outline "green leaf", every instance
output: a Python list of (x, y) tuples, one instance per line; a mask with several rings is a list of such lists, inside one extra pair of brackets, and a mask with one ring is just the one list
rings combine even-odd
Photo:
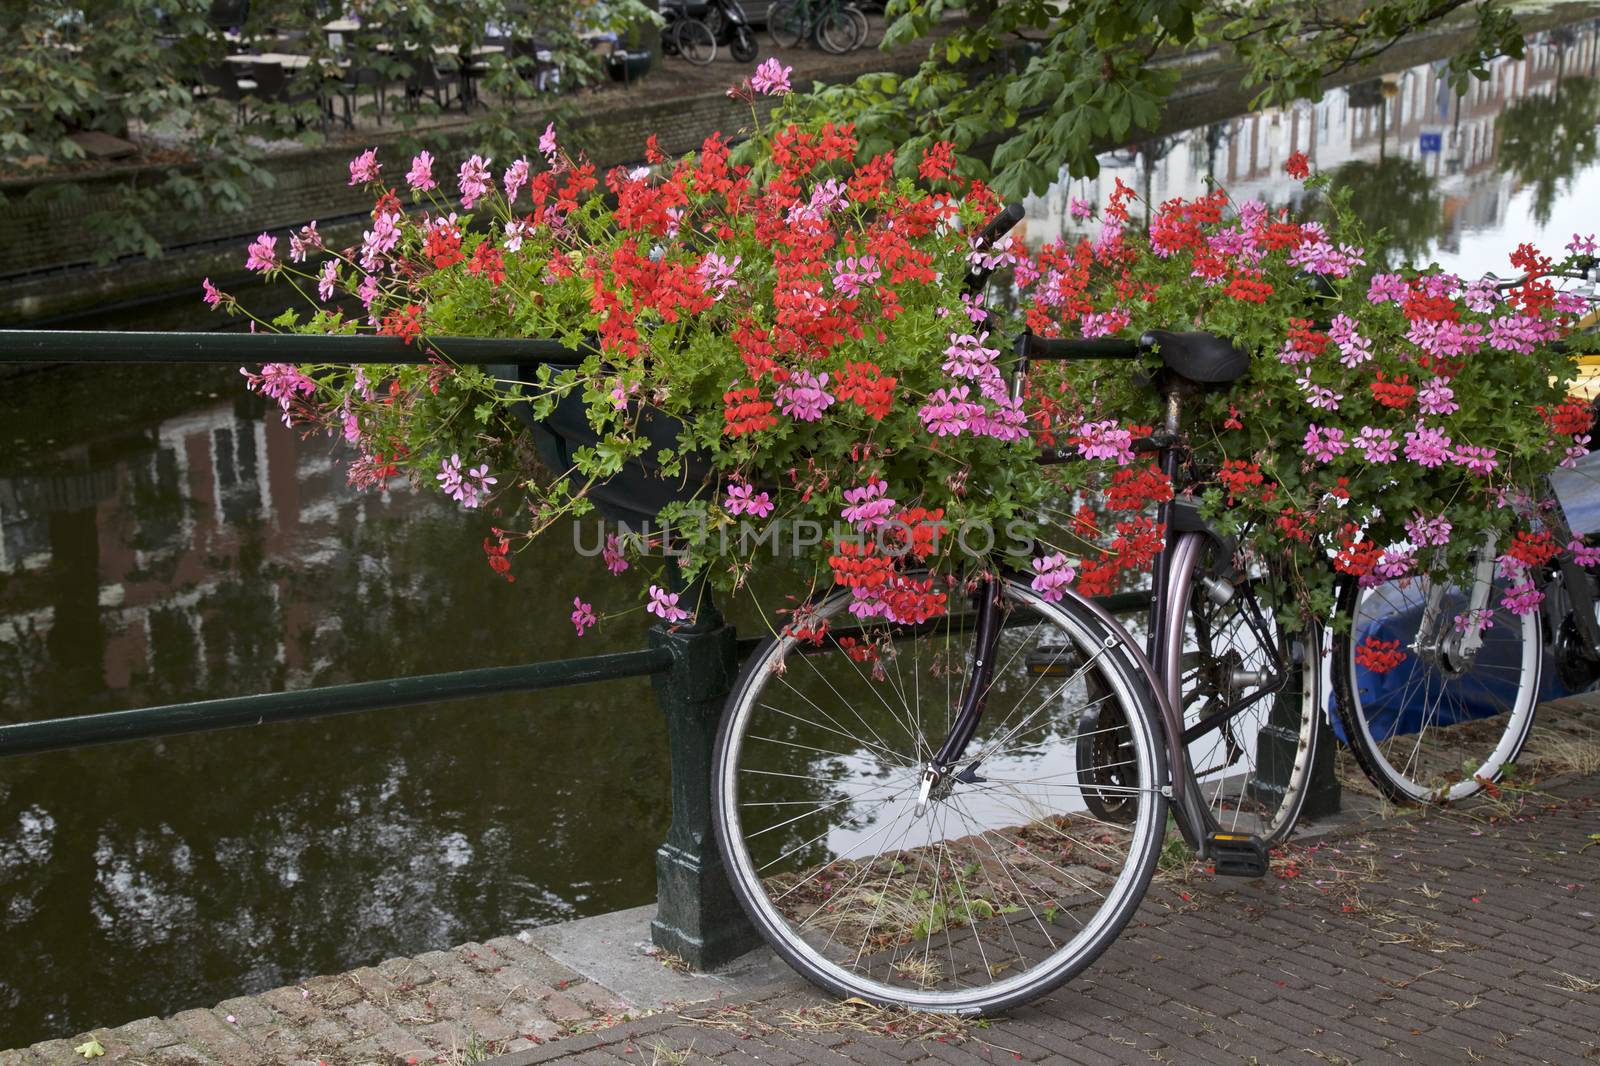
[(90, 1059), (105, 1055), (105, 1049), (96, 1038), (91, 1037), (85, 1043), (75, 1046), (74, 1051), (85, 1058)]

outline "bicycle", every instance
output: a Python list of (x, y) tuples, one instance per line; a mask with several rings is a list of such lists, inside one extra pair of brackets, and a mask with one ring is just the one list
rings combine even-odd
[(662, 4), (661, 13), (665, 21), (661, 33), (663, 52), (668, 55), (680, 55), (693, 65), (708, 65), (716, 59), (718, 42), (716, 35), (701, 17), (707, 11), (707, 5), (701, 3), (693, 8), (682, 0)]
[[(1540, 612), (1518, 615), (1502, 603), (1503, 594), (1514, 582), (1496, 573), (1496, 541), (1491, 537), (1472, 555), (1470, 575), (1441, 580), (1429, 575), (1386, 581), (1364, 590), (1354, 578), (1340, 580), (1336, 610), (1347, 622), (1336, 627), (1331, 644), (1333, 711), (1354, 759), (1375, 787), (1392, 802), (1414, 804), (1459, 802), (1495, 785), (1519, 756), (1529, 736), (1539, 701), (1549, 689), (1543, 671), (1547, 646), (1553, 650), (1564, 687), (1582, 688), (1600, 679), (1600, 598), (1596, 572), (1563, 557), (1537, 568), (1534, 581), (1544, 597)], [(1575, 471), (1556, 470), (1549, 490), (1575, 533), (1600, 532), (1600, 528), (1575, 518), (1583, 488), (1593, 484), (1598, 470), (1591, 463)], [(1593, 266), (1584, 273), (1562, 275), (1594, 281)], [(1505, 290), (1529, 280), (1525, 277), (1498, 284)]]
[(866, 43), (870, 30), (866, 15), (855, 5), (834, 0), (782, 0), (769, 9), (767, 17), (768, 33), (779, 48), (795, 48), (803, 41), (814, 40), (823, 50), (833, 54), (843, 54), (861, 47)]
[[(1081, 972), (1114, 940), (1142, 899), (1163, 847), (1169, 805), (1184, 839), (1223, 874), (1258, 876), (1267, 868), (1267, 848), (1290, 830), (1303, 802), (1317, 741), (1318, 633), (1283, 633), (1270, 607), (1271, 568), (1205, 526), (1191, 503), (1172, 499), (1158, 513), (1167, 533), (1157, 560), (1144, 649), (1104, 609), (1069, 590), (1053, 603), (1009, 572), (944, 586), (949, 613), (921, 623), (846, 623), (851, 596), (846, 589), (802, 608), (748, 658), (728, 700), (713, 759), (713, 812), (721, 853), (742, 907), (775, 950), (810, 981), (836, 994), (922, 1009), (988, 1014), (1033, 999)], [(1018, 339), (1013, 388), (1036, 360), (1161, 356), (1167, 423), (1146, 445), (1171, 477), (1180, 473), (1182, 400), (1197, 389), (1225, 385), (1248, 371), (1249, 355), (1211, 335), (1154, 332), (1138, 341)], [(1022, 216), (1014, 207), (990, 224), (979, 244), (992, 243)], [(1240, 727), (1251, 713), (1256, 735)]]

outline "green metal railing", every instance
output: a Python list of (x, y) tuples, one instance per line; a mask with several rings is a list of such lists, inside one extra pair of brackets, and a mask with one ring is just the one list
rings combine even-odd
[[(759, 945), (760, 939), (733, 897), (713, 836), (710, 805), (710, 772), (717, 725), (738, 668), (741, 643), (702, 586), (684, 592), (700, 608), (694, 626), (651, 629), (646, 649), (589, 657), (368, 682), (0, 725), (0, 757), (84, 746), (552, 688), (649, 675), (667, 721), (671, 761), (672, 819), (667, 838), (657, 851), (658, 911), (652, 926), (652, 940), (701, 969), (716, 967)], [(360, 364), (424, 363), (440, 351), (457, 364), (574, 365), (582, 354), (553, 341), (537, 339), (433, 338), (428, 347), (377, 336), (220, 333), (0, 331), (0, 364), (256, 364), (273, 361)]]
[(429, 345), (404, 343), (399, 337), (369, 335), (315, 334), (0, 330), (0, 364), (80, 363), (95, 364), (205, 364), (228, 365), (271, 362), (303, 362), (361, 364), (418, 364), (430, 361), (437, 350), (457, 364), (530, 364), (577, 365), (583, 354), (548, 338), (509, 339), (472, 337), (432, 338)]
[(673, 661), (666, 649), (648, 649), (518, 666), (495, 667), (211, 700), (0, 725), (0, 757), (321, 717), (518, 692), (528, 692), (611, 679), (654, 675), (669, 670)]
[[(650, 630), (648, 648), (605, 655), (332, 686), (0, 725), (0, 757), (93, 745), (569, 686), (621, 678), (649, 676), (667, 722), (671, 765), (672, 822), (665, 842), (657, 849), (658, 913), (652, 925), (652, 940), (701, 969), (717, 967), (758, 945), (760, 939), (733, 897), (714, 839), (711, 812), (711, 767), (717, 728), (741, 659), (760, 638), (739, 639), (703, 586), (690, 586), (684, 596), (699, 608), (693, 625)], [(420, 363), (432, 358), (432, 351), (387, 337), (221, 333), (121, 333), (0, 330), (0, 363), (150, 363), (236, 364), (279, 361), (334, 363)], [(574, 364), (581, 354), (554, 342), (534, 339), (436, 338), (430, 344), (459, 364)], [(1100, 605), (1116, 614), (1148, 609), (1149, 594), (1136, 591), (1103, 598)]]

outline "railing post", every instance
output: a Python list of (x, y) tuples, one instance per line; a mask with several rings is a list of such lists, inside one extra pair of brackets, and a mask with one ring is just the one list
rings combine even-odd
[(723, 706), (738, 671), (735, 630), (722, 619), (707, 587), (697, 582), (681, 592), (681, 605), (699, 608), (694, 623), (672, 629), (660, 624), (650, 631), (651, 646), (668, 649), (673, 658), (672, 668), (654, 678), (656, 696), (667, 719), (671, 765), (672, 823), (666, 840), (657, 851), (658, 913), (652, 924), (652, 943), (681, 957), (697, 970), (713, 969), (759, 946), (761, 939), (733, 895), (714, 835), (711, 811), (711, 777), (713, 750)]

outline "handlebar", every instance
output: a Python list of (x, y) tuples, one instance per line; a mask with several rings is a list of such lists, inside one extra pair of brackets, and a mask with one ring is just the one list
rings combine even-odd
[(1151, 350), (1151, 346), (1144, 343), (1144, 337), (1139, 341), (1111, 338), (1045, 338), (1028, 331), (1018, 336), (1015, 343), (1016, 355), (1027, 360), (1126, 359), (1140, 358)]
[[(975, 247), (981, 249), (991, 247), (996, 243), (1021, 221), (1025, 213), (1023, 206), (1017, 203), (1011, 203), (1002, 208), (973, 239)], [(976, 293), (986, 282), (993, 271), (990, 269), (973, 269), (968, 272), (964, 283), (968, 292)]]
[[(1589, 255), (1579, 260), (1576, 271), (1551, 271), (1536, 275), (1531, 273), (1522, 275), (1522, 277), (1503, 281), (1496, 281), (1495, 289), (1501, 291), (1517, 287), (1537, 278), (1554, 277), (1572, 280), (1591, 281), (1597, 280), (1593, 273), (1600, 264), (1600, 260)], [(1495, 277), (1491, 273), (1484, 277)]]

